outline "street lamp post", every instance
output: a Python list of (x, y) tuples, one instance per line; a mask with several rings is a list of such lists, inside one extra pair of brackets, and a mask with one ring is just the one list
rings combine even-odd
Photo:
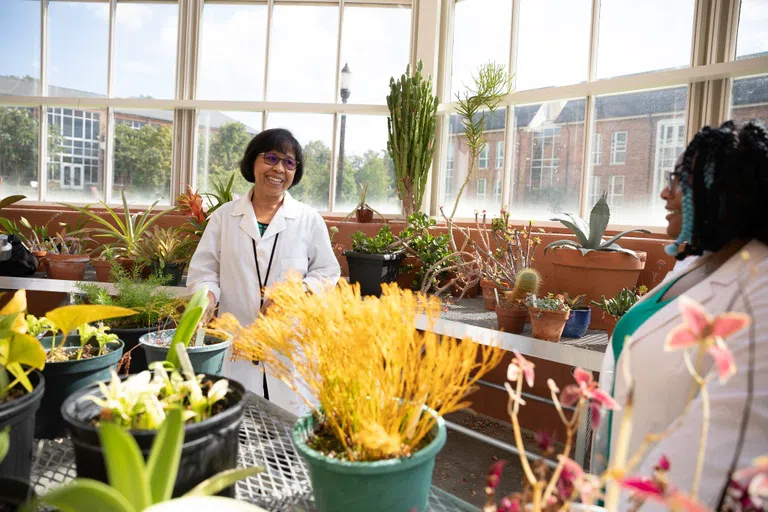
[[(336, 180), (336, 197), (337, 201), (341, 199), (342, 186), (343, 180), (344, 158), (345, 132), (346, 116), (343, 112), (341, 116), (340, 132), (339, 159)], [(351, 78), (351, 72), (347, 63), (345, 65), (341, 71), (341, 80), (340, 95), (343, 103), (346, 104), (351, 92), (350, 88)]]

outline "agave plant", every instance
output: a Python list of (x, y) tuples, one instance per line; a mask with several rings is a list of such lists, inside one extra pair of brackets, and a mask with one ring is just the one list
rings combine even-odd
[(634, 232), (649, 234), (650, 231), (643, 229), (635, 229), (622, 232), (614, 236), (608, 240), (604, 240), (604, 234), (610, 219), (610, 208), (607, 202), (607, 193), (603, 194), (594, 206), (590, 214), (589, 225), (581, 218), (572, 214), (565, 214), (568, 218), (553, 218), (552, 221), (558, 221), (571, 230), (577, 236), (577, 241), (569, 240), (561, 240), (553, 242), (546, 246), (544, 250), (545, 255), (548, 249), (560, 247), (569, 247), (577, 249), (584, 255), (592, 251), (622, 252), (637, 258), (637, 254), (633, 251), (619, 246), (616, 242), (624, 236)]

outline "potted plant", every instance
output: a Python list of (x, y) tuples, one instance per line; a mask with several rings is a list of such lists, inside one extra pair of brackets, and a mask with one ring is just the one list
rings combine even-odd
[[(211, 180), (213, 191), (202, 195), (188, 185), (186, 194), (179, 195), (176, 202), (180, 211), (188, 215), (187, 221), (181, 229), (192, 236), (191, 249), (193, 253), (212, 213), (225, 203), (234, 200), (233, 185), (237, 173), (233, 172), (226, 184), (216, 179)], [(204, 195), (208, 202), (208, 206), (204, 206)]]
[[(0, 510), (7, 510), (14, 511), (20, 509), (22, 505), (30, 499), (34, 499), (36, 495), (31, 484), (27, 481), (20, 478), (0, 476)], [(10, 449), (10, 426), (6, 426), (4, 429), (0, 430), (0, 465)]]
[[(38, 259), (39, 263), (38, 271), (47, 271), (45, 257), (48, 251), (48, 245), (47, 243), (51, 236), (49, 231), (48, 224), (63, 214), (57, 211), (43, 226), (34, 226), (24, 217), (20, 217), (18, 224), (14, 221), (4, 218), (0, 218), (0, 223), (8, 234), (12, 234), (19, 237), (30, 252)], [(24, 231), (19, 227), (19, 223), (25, 229)]]
[(345, 222), (354, 214), (358, 223), (368, 223), (372, 222), (374, 212), (385, 221), (384, 217), (377, 211), (368, 205), (365, 201), (367, 190), (367, 185), (359, 184), (359, 188), (361, 192), (361, 196), (359, 201), (355, 208), (340, 222)]
[(8, 450), (4, 459), (0, 464), (0, 478), (7, 477), (29, 480), (31, 466), (35, 415), (45, 390), (45, 380), (41, 372), (45, 365), (45, 351), (37, 340), (24, 332), (24, 312), (26, 308), (26, 295), (24, 290), (18, 290), (13, 297), (0, 311), (0, 431), (5, 431), (9, 426), (8, 437)]
[[(171, 500), (178, 474), (186, 469), (180, 466), (185, 435), (182, 411), (178, 409), (171, 409), (162, 423), (153, 442), (146, 463), (142, 455), (141, 447), (132, 436), (119, 426), (106, 422), (101, 424), (98, 431), (98, 437), (106, 464), (109, 469), (107, 482), (78, 478), (71, 482), (53, 489), (37, 500), (32, 505), (44, 504), (67, 510), (108, 510), (116, 512), (133, 512), (167, 510), (182, 510), (196, 502), (194, 498), (214, 494), (232, 485), (239, 480), (256, 474), (264, 470), (257, 467), (225, 470), (202, 481), (188, 491), (178, 500)], [(222, 507), (226, 510), (263, 511), (259, 507), (238, 505), (232, 500), (220, 498), (208, 503)], [(202, 510), (199, 508), (188, 508), (185, 510)], [(167, 505), (158, 508), (157, 504)]]
[(125, 370), (131, 373), (137, 373), (147, 369), (147, 363), (143, 349), (135, 350), (140, 345), (139, 338), (145, 334), (170, 327), (179, 317), (179, 308), (185, 301), (164, 288), (169, 277), (152, 274), (144, 280), (137, 267), (129, 274), (121, 265), (114, 265), (111, 270), (116, 294), (112, 295), (99, 284), (82, 282), (77, 285), (83, 296), (77, 299), (86, 304), (96, 304), (120, 307), (133, 310), (137, 313), (130, 317), (110, 319), (105, 322), (125, 345), (124, 352), (118, 371)]
[(546, 341), (559, 342), (566, 322), (570, 314), (570, 309), (563, 299), (561, 295), (555, 296), (550, 292), (546, 297), (538, 298), (532, 294), (527, 297), (526, 302), (532, 325), (532, 337)]
[(401, 200), (406, 217), (421, 209), (432, 161), (435, 141), (435, 129), (437, 117), (438, 98), (433, 92), (431, 75), (422, 76), (422, 63), (420, 59), (413, 76), (408, 65), (405, 74), (396, 81), (394, 77), (390, 79), (390, 93), (386, 99), (390, 114), (388, 118), (388, 136), (387, 149), (394, 166), (396, 188), (398, 196)]
[(368, 237), (362, 231), (357, 231), (351, 236), (352, 250), (343, 251), (347, 259), (351, 283), (359, 283), (361, 294), (366, 295), (381, 296), (381, 284), (394, 282), (398, 275), (400, 263), (404, 256), (401, 244), (392, 234), (389, 225), (385, 224), (374, 237)]
[(213, 326), (233, 334), (237, 354), (245, 360), (258, 360), (295, 392), (314, 412), (298, 419), (293, 430), (294, 445), (308, 463), (316, 507), (320, 512), (345, 510), (390, 511), (426, 511), (435, 457), (446, 441), (445, 425), (440, 416), (468, 405), (464, 400), (474, 383), (501, 361), (502, 352), (496, 347), (464, 342), (416, 330), (415, 317), (423, 312), (431, 325), (439, 317), (441, 302), (436, 298), (385, 284), (380, 298), (363, 298), (345, 281), (320, 293), (306, 295), (300, 276), (294, 274), (271, 289), (272, 306), (257, 321), (244, 328), (230, 313), (215, 321)]
[(589, 327), (591, 319), (591, 309), (585, 303), (585, 295), (580, 295), (573, 297), (566, 292), (562, 295), (571, 312), (563, 331), (563, 335), (567, 338), (580, 338), (584, 336)]
[[(92, 383), (109, 379), (111, 369), (115, 369), (123, 353), (123, 342), (104, 325), (93, 326), (86, 322), (134, 315), (134, 311), (118, 307), (98, 305), (88, 306), (67, 306), (53, 310), (40, 319), (30, 315), (26, 316), (27, 332), (33, 336), (40, 336), (40, 342), (46, 351), (46, 365), (42, 371), (47, 383), (47, 389), (36, 415), (35, 437), (51, 439), (63, 436), (66, 429), (60, 413), (61, 405), (68, 396)], [(77, 328), (77, 335), (69, 336), (65, 330), (73, 328), (68, 323), (75, 314), (88, 315), (81, 317), (85, 322)], [(42, 338), (47, 333), (51, 335)]]
[(87, 245), (88, 239), (81, 234), (69, 234), (62, 230), (47, 241), (46, 267), (48, 275), (51, 279), (71, 280), (76, 281), (83, 280), (87, 266), (90, 261)]
[(529, 315), (524, 300), (530, 294), (537, 294), (542, 280), (537, 270), (526, 268), (517, 273), (514, 290), (508, 292), (504, 292), (495, 308), (499, 330), (509, 333), (517, 334), (522, 333)]
[(97, 257), (91, 259), (91, 263), (94, 267), (96, 272), (96, 277), (98, 282), (110, 282), (111, 268), (117, 264), (118, 250), (114, 247), (106, 244), (102, 246), (101, 251)]
[(636, 285), (640, 272), (645, 266), (646, 252), (636, 252), (619, 246), (616, 242), (626, 235), (632, 233), (650, 233), (644, 229), (636, 229), (625, 231), (604, 241), (604, 234), (610, 219), (610, 209), (604, 193), (591, 210), (589, 225), (581, 218), (571, 214), (566, 214), (567, 218), (554, 218), (572, 231), (578, 240), (561, 240), (553, 242), (546, 246), (544, 252), (553, 249), (550, 256), (554, 271), (555, 287), (560, 290), (567, 290), (575, 295), (586, 295), (586, 300), (597, 300), (600, 296), (613, 297), (623, 288), (631, 288)]
[[(67, 398), (62, 407), (62, 413), (73, 441), (78, 476), (106, 483), (112, 471), (110, 461), (105, 459), (99, 436), (99, 427), (109, 424), (128, 429), (128, 433), (134, 438), (142, 455), (152, 461), (163, 454), (152, 455), (156, 436), (166, 443), (159, 429), (172, 410), (181, 410), (180, 419), (183, 423), (184, 442), (181, 448), (179, 471), (175, 478), (165, 483), (166, 493), (176, 497), (188, 492), (201, 482), (222, 471), (235, 468), (237, 463), (238, 435), (245, 403), (245, 390), (239, 383), (215, 376), (194, 373), (184, 347), (189, 341), (208, 304), (206, 289), (197, 293), (179, 322), (173, 345), (175, 362), (153, 364), (153, 372), (147, 371), (121, 379), (113, 371), (111, 380), (107, 383), (101, 382), (81, 390)], [(234, 496), (234, 488), (221, 491), (230, 496)]]
[(185, 234), (180, 229), (171, 227), (166, 229), (155, 226), (153, 231), (147, 232), (145, 236), (136, 243), (134, 252), (138, 259), (150, 265), (153, 273), (159, 273), (170, 277), (168, 286), (178, 286), (181, 280), (182, 274), (194, 251), (192, 239)]
[(641, 285), (637, 290), (624, 288), (617, 293), (615, 297), (608, 299), (602, 295), (600, 301), (592, 301), (591, 305), (595, 306), (602, 310), (604, 315), (608, 314), (610, 318), (608, 328), (609, 337), (613, 332), (613, 330), (620, 319), (647, 291), (647, 287)]
[[(448, 275), (444, 270), (450, 263), (447, 256), (451, 255), (449, 234), (436, 234), (435, 230), (437, 223), (424, 212), (415, 212), (408, 216), (406, 228), (398, 234), (406, 253), (406, 257), (401, 265), (397, 280), (398, 285), (402, 288), (425, 291), (440, 288), (439, 283), (444, 282)], [(430, 268), (435, 279), (428, 282)]]

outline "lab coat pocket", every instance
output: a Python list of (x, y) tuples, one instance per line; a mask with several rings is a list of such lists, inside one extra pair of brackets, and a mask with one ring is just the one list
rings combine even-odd
[(306, 276), (308, 271), (308, 258), (288, 258), (281, 261), (281, 275), (284, 280), (291, 271), (298, 272), (302, 275), (302, 277)]

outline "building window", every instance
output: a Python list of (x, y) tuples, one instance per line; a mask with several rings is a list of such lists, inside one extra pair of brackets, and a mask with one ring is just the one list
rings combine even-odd
[(477, 198), (478, 202), (485, 202), (487, 195), (487, 181), (489, 180), (482, 178), (484, 179), (478, 179), (477, 184)]
[(478, 164), (480, 169), (487, 169), (489, 165), (489, 153), (488, 146), (486, 143), (483, 147), (479, 155)]
[(56, 126), (62, 135), (61, 144), (57, 152), (49, 154), (48, 177), (49, 181), (58, 181), (62, 189), (82, 189), (87, 185), (96, 185), (99, 180), (99, 163), (101, 155), (100, 135), (101, 121), (101, 113), (65, 108), (53, 107), (48, 109), (48, 121), (51, 126)]
[(554, 175), (559, 165), (559, 161), (557, 149), (558, 139), (560, 135), (560, 127), (553, 127), (535, 131), (533, 135), (531, 164), (530, 185), (531, 189), (539, 189), (553, 185)]
[(667, 175), (674, 171), (674, 165), (678, 157), (683, 151), (685, 147), (685, 130), (684, 119), (668, 119), (660, 121), (657, 126), (656, 148), (655, 161), (655, 172), (654, 197), (658, 196), (666, 185), (667, 179)]
[(495, 182), (494, 187), (494, 204), (501, 204), (502, 202), (501, 198), (502, 194), (502, 183), (501, 179), (497, 179)]
[(598, 133), (594, 133), (592, 139), (592, 153), (591, 151), (593, 165), (601, 165), (602, 143), (602, 134)]
[(496, 143), (495, 164), (495, 168), (498, 170), (503, 168), (504, 164), (504, 160), (505, 142), (503, 141), (499, 141)]
[(597, 202), (600, 197), (602, 193), (600, 186), (601, 182), (600, 176), (592, 176), (591, 187), (590, 189), (589, 202), (590, 209)]
[(452, 142), (448, 146), (448, 151), (446, 163), (445, 191), (446, 198), (453, 194), (453, 179), (454, 175), (455, 155), (455, 148)]
[(623, 206), (624, 190), (624, 175), (616, 175), (614, 176), (610, 176), (610, 185), (608, 193), (608, 203), (610, 207), (619, 207)]
[(116, 119), (116, 124), (122, 124), (127, 125), (134, 129), (138, 130), (147, 125), (147, 122), (128, 119)]
[(626, 162), (627, 148), (628, 132), (613, 132), (611, 140), (611, 164), (625, 164)]

